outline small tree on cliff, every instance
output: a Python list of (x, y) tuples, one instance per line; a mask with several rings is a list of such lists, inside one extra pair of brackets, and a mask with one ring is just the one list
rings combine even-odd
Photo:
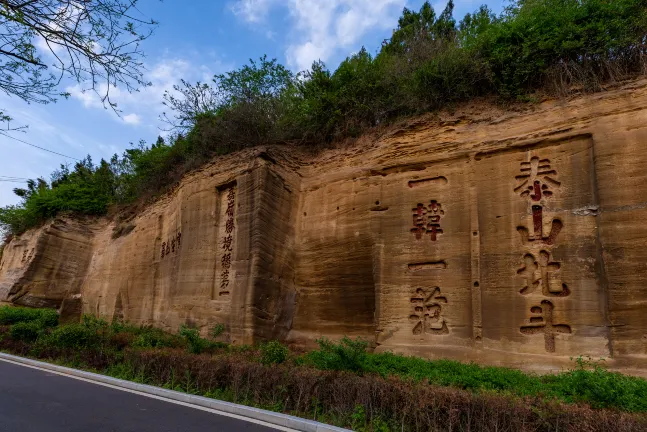
[[(69, 79), (83, 85), (82, 91), (92, 91), (98, 94), (105, 105), (117, 111), (116, 103), (111, 99), (111, 94), (118, 85), (130, 92), (148, 84), (143, 77), (143, 54), (139, 44), (151, 35), (156, 22), (136, 16), (138, 0), (1, 0), (0, 5), (0, 90), (10, 96), (16, 96), (25, 101), (44, 104), (56, 101), (58, 97), (70, 95), (58, 89), (63, 79)], [(9, 125), (11, 118), (5, 110), (0, 109), (0, 121), (6, 125), (4, 132), (11, 129)]]

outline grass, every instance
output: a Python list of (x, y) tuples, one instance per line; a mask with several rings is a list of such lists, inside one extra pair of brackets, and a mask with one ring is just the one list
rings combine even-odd
[(554, 375), (537, 375), (506, 368), (482, 366), (447, 360), (427, 360), (388, 353), (368, 353), (366, 340), (344, 338), (338, 342), (321, 339), (317, 350), (302, 354), (292, 352), (275, 340), (255, 347), (230, 345), (214, 341), (223, 331), (223, 325), (213, 329), (208, 338), (203, 338), (197, 330), (183, 326), (176, 335), (149, 327), (107, 321), (87, 316), (78, 324), (55, 325), (51, 310), (0, 307), (0, 349), (19, 355), (34, 357), (119, 378), (310, 418), (360, 430), (532, 430), (569, 430), (569, 423), (578, 431), (587, 424), (590, 430), (647, 430), (647, 380), (606, 371), (601, 362), (582, 358), (575, 359), (572, 370)]

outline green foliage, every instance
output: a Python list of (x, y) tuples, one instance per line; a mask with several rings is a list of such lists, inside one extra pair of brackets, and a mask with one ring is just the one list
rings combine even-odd
[(145, 328), (138, 332), (137, 336), (131, 346), (138, 348), (153, 348), (172, 347), (177, 345), (175, 338), (159, 329), (151, 328)]
[(603, 81), (621, 78), (632, 71), (637, 72), (645, 65), (639, 58), (645, 54), (644, 36), (647, 32), (647, 8), (643, 0), (521, 0), (512, 3), (499, 19), (472, 35), (470, 44), (491, 69), (494, 84), (502, 95), (515, 96), (539, 87), (546, 80), (563, 80), (565, 85), (577, 84), (595, 88)]
[(601, 361), (593, 361), (589, 358), (578, 357), (576, 361), (577, 366), (572, 370), (553, 376), (543, 376), (543, 381), (549, 386), (563, 399), (567, 401), (585, 401), (595, 408), (619, 407), (626, 411), (633, 412), (647, 412), (647, 380), (607, 371)]
[(318, 339), (319, 349), (306, 354), (304, 358), (305, 362), (317, 368), (325, 370), (346, 370), (360, 373), (365, 370), (364, 364), (367, 357), (368, 342), (359, 338), (354, 340), (344, 336), (339, 343), (335, 343), (325, 338)]
[(13, 340), (18, 340), (26, 342), (34, 342), (39, 336), (41, 332), (41, 327), (37, 321), (30, 322), (19, 322), (11, 326), (10, 335)]
[(218, 338), (221, 334), (222, 335), (225, 330), (225, 325), (221, 323), (218, 323), (211, 329), (210, 336), (214, 339)]
[(404, 9), (391, 36), (374, 56), (363, 48), (347, 58), (332, 72), (321, 61), (296, 76), (275, 60), (264, 56), (230, 72), (214, 76), (211, 83), (182, 83), (164, 95), (164, 104), (170, 113), (162, 115), (174, 132), (167, 141), (161, 138), (149, 145), (141, 141), (123, 154), (94, 166), (89, 157), (69, 169), (65, 167), (54, 173), (50, 185), (43, 178), (31, 181), (27, 188), (14, 191), (24, 199), (21, 205), (0, 208), (0, 229), (16, 235), (63, 212), (96, 215), (105, 214), (109, 206), (149, 197), (172, 186), (188, 171), (197, 168), (215, 156), (254, 146), (276, 143), (321, 147), (333, 141), (353, 137), (402, 117), (438, 109), (479, 96), (493, 96), (505, 100), (532, 101), (538, 91), (559, 95), (573, 92), (601, 90), (606, 83), (644, 74), (647, 69), (647, 4), (642, 0), (511, 0), (508, 7), (498, 16), (484, 5), (458, 22), (453, 17), (454, 3), (450, 0), (438, 17), (427, 0), (418, 11)]
[(288, 358), (289, 352), (288, 348), (283, 345), (277, 341), (270, 341), (260, 346), (261, 359), (261, 363), (265, 365), (280, 364), (284, 362)]
[(96, 328), (92, 328), (81, 324), (67, 324), (56, 328), (42, 340), (43, 345), (57, 348), (61, 348), (78, 349), (76, 350), (95, 348), (100, 344), (101, 340), (97, 334)]
[(187, 345), (187, 349), (189, 353), (196, 354), (200, 354), (209, 347), (209, 342), (206, 340), (200, 337), (199, 330), (191, 328), (185, 325), (181, 325), (178, 335), (183, 338)]
[(8, 306), (2, 306), (0, 309), (0, 325), (8, 325), (20, 323), (37, 323), (40, 328), (53, 327), (57, 325), (58, 321), (58, 315), (56, 311), (52, 309), (43, 309), (27, 308)]
[(449, 360), (426, 360), (421, 358), (401, 356), (390, 353), (370, 354), (363, 351), (361, 342), (345, 338), (337, 345), (324, 339), (319, 341), (320, 346), (319, 350), (305, 354), (301, 360), (305, 364), (326, 370), (345, 370), (363, 374), (378, 374), (384, 377), (395, 376), (442, 386), (449, 386), (477, 392), (487, 391), (533, 397), (555, 398), (569, 402), (585, 402), (596, 408), (610, 408), (614, 407), (631, 412), (647, 412), (647, 380), (606, 371), (600, 363), (580, 358), (576, 360), (576, 367), (572, 370), (554, 375), (539, 376), (525, 373), (519, 370), (497, 367), (484, 367), (473, 363), (467, 364)]

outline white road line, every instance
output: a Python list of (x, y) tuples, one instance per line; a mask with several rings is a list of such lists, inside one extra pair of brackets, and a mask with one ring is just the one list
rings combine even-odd
[(248, 423), (252, 423), (264, 426), (286, 432), (298, 432), (297, 430), (253, 419), (238, 415), (225, 412), (180, 401), (170, 399), (142, 392), (91, 380), (51, 370), (17, 362), (6, 359), (0, 358), (1, 361), (54, 374), (110, 388), (131, 393), (158, 400), (208, 412), (222, 416), (241, 420)]

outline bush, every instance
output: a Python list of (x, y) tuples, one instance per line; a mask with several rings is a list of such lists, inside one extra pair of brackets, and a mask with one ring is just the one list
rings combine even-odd
[(11, 338), (16, 341), (33, 342), (38, 338), (41, 332), (41, 327), (38, 322), (32, 321), (34, 322), (20, 322), (15, 324), (11, 326), (10, 333)]
[(277, 341), (271, 341), (264, 344), (260, 346), (261, 357), (261, 361), (264, 365), (279, 364), (284, 362), (288, 358), (289, 352), (288, 348), (283, 345)]
[(218, 323), (220, 324), (216, 324), (210, 333), (210, 336), (214, 339), (218, 338), (225, 330), (225, 328), (224, 324)]
[(601, 363), (580, 357), (576, 359), (577, 367), (570, 371), (551, 376), (550, 375), (543, 377), (543, 381), (557, 393), (561, 399), (571, 402), (586, 402), (595, 408), (604, 408), (617, 407), (630, 412), (647, 412), (647, 380), (607, 371)]
[(38, 322), (40, 327), (55, 327), (58, 323), (58, 315), (56, 311), (52, 309), (41, 309), (6, 306), (2, 306), (0, 309), (0, 325), (9, 325), (19, 323)]
[(98, 347), (102, 341), (101, 337), (97, 333), (96, 329), (91, 328), (83, 324), (68, 324), (56, 328), (47, 336), (43, 340), (44, 345), (59, 348), (86, 349)]
[(182, 325), (178, 334), (186, 343), (188, 352), (195, 354), (199, 354), (203, 352), (209, 345), (208, 341), (200, 337), (199, 330), (191, 328), (185, 325)]
[(132, 345), (133, 347), (140, 348), (152, 348), (173, 347), (177, 345), (174, 336), (166, 333), (159, 329), (151, 328), (146, 328), (139, 331)]
[(142, 377), (150, 384), (190, 390), (199, 394), (219, 395), (227, 394), (231, 402), (271, 407), (280, 405), (283, 411), (322, 421), (333, 420), (339, 426), (354, 426), (368, 430), (388, 430), (383, 419), (388, 419), (391, 430), (406, 431), (495, 431), (575, 431), (580, 430), (605, 432), (610, 430), (628, 432), (647, 430), (647, 420), (644, 416), (632, 415), (614, 410), (596, 410), (580, 405), (568, 405), (536, 397), (520, 398), (489, 392), (476, 393), (414, 381), (368, 375), (361, 377), (354, 374), (295, 367), (288, 363), (283, 367), (264, 366), (239, 356), (195, 356), (179, 351), (136, 350), (126, 352), (126, 362), (131, 366), (127, 372), (133, 376)]
[(318, 339), (319, 349), (306, 354), (304, 358), (307, 363), (319, 369), (328, 370), (344, 370), (356, 372), (362, 372), (364, 369), (364, 363), (367, 357), (368, 342), (359, 338), (353, 340), (345, 336), (339, 343), (332, 342), (326, 338)]

